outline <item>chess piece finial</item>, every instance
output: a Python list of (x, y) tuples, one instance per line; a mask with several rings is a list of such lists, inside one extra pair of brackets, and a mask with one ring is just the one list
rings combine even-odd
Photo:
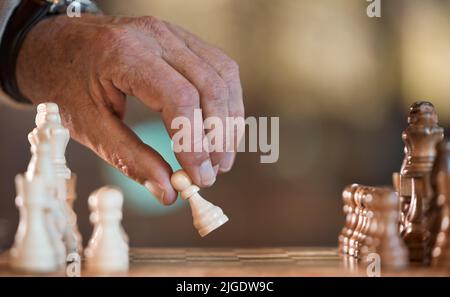
[(35, 119), (35, 123), (37, 127), (39, 127), (44, 124), (47, 120), (47, 115), (52, 115), (57, 122), (61, 123), (60, 118), (56, 115), (59, 115), (59, 108), (57, 104), (55, 103), (48, 102), (46, 103), (42, 103), (37, 106), (37, 114)]
[(116, 187), (106, 186), (99, 189), (90, 196), (89, 201), (90, 207), (94, 207), (96, 211), (94, 222), (94, 232), (90, 240), (88, 248), (86, 248), (85, 255), (87, 260), (88, 268), (96, 271), (109, 273), (124, 272), (128, 270), (129, 260), (128, 249), (129, 251), (128, 243), (124, 240), (123, 231), (121, 227), (123, 196), (122, 192)]
[(195, 227), (202, 238), (228, 221), (228, 217), (223, 213), (222, 209), (205, 200), (205, 199), (198, 194), (200, 188), (192, 183), (190, 178), (185, 171), (179, 170), (172, 175), (171, 180), (172, 185), (180, 194), (183, 199), (188, 200), (191, 207), (194, 224)]

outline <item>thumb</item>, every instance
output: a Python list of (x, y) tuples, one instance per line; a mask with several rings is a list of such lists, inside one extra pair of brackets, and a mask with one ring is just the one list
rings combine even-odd
[[(94, 121), (89, 122), (85, 117), (83, 125), (86, 129), (80, 128), (84, 133), (76, 133), (82, 136), (80, 141), (86, 145), (107, 162), (118, 169), (124, 174), (145, 186), (162, 204), (169, 205), (176, 201), (177, 195), (170, 182), (170, 178), (172, 174), (172, 170), (169, 164), (153, 149), (141, 141), (138, 136), (115, 115), (108, 110), (97, 110), (98, 114), (94, 117)], [(78, 124), (77, 129), (81, 127)]]

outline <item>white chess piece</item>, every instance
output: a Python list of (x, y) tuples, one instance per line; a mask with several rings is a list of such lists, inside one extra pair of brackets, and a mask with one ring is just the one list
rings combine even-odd
[(29, 166), (25, 176), (28, 181), (33, 180), (36, 176), (40, 176), (43, 181), (47, 195), (47, 211), (46, 213), (47, 227), (55, 252), (56, 261), (60, 267), (65, 264), (66, 256), (66, 250), (62, 239), (62, 235), (61, 231), (64, 227), (65, 218), (61, 203), (56, 198), (56, 189), (55, 180), (56, 176), (52, 162), (51, 153), (51, 147), (49, 143), (39, 135), (44, 132), (39, 130), (36, 135), (42, 139), (32, 150), (33, 154), (32, 159), (33, 164)]
[(85, 254), (88, 268), (96, 271), (105, 272), (123, 272), (128, 270), (129, 260), (128, 251), (129, 249), (128, 244), (124, 238), (123, 230), (121, 226), (123, 198), (122, 192), (116, 188), (107, 186), (101, 188), (92, 194), (89, 199), (90, 207), (97, 209), (92, 214), (91, 221), (95, 223), (94, 230), (88, 246), (85, 251)]
[(52, 102), (48, 102), (46, 103), (42, 103), (37, 106), (37, 113), (35, 119), (35, 123), (37, 127), (38, 127), (45, 123), (46, 121), (46, 115), (52, 113), (58, 113), (59, 115), (59, 108), (57, 104)]
[[(73, 200), (76, 196), (75, 188), (76, 184), (76, 178), (72, 176), (71, 172), (66, 163), (65, 153), (70, 137), (69, 131), (62, 125), (58, 105), (54, 103), (40, 103), (37, 108), (37, 113), (35, 121), (37, 128), (29, 135), (30, 143), (38, 143), (44, 138), (48, 139), (51, 145), (52, 151), (52, 160), (56, 175), (55, 183), (56, 185), (56, 199), (62, 204), (59, 208), (60, 213), (58, 222), (60, 226), (59, 230), (62, 234), (66, 248), (68, 253), (77, 252), (81, 252), (82, 244), (81, 236), (77, 226), (77, 220), (76, 215), (73, 209)], [(41, 131), (44, 136), (39, 138), (38, 131)]]
[(40, 103), (37, 108), (37, 113), (35, 121), (37, 129), (44, 129), (52, 148), (52, 158), (55, 168), (57, 176), (62, 177), (66, 179), (70, 179), (71, 172), (66, 163), (65, 153), (70, 137), (69, 131), (62, 125), (58, 105), (54, 103)]
[(205, 199), (198, 194), (199, 188), (198, 186), (192, 184), (191, 180), (184, 170), (179, 170), (172, 175), (171, 180), (172, 185), (180, 194), (183, 199), (188, 200), (192, 210), (192, 214), (195, 227), (198, 231), (202, 238), (228, 221), (228, 217), (223, 213), (222, 209), (205, 200)]
[[(18, 174), (15, 178), (16, 193), (15, 204), (19, 212), (19, 222), (17, 230), (15, 235), (14, 242), (13, 246), (11, 247), (10, 252), (11, 258), (13, 262), (17, 260), (18, 256), (18, 251), (22, 243), (26, 228), (26, 210), (24, 206), (23, 197), (23, 183), (24, 177), (22, 174)], [(12, 266), (18, 266), (14, 264), (16, 263), (12, 263)]]
[[(98, 229), (100, 225), (99, 223), (98, 200), (98, 194), (102, 188), (100, 188), (91, 193), (88, 199), (88, 204), (90, 212), (89, 219), (92, 226), (93, 226), (93, 230), (92, 235), (84, 252), (87, 258), (91, 255), (92, 246), (95, 245), (96, 236), (94, 235), (98, 233)], [(122, 226), (121, 224), (120, 226), (123, 239), (127, 244), (129, 243), (129, 239), (127, 235)]]
[[(37, 108), (37, 112), (35, 120), (36, 128), (28, 134), (28, 139), (31, 145), (31, 150), (35, 149), (36, 145), (44, 139), (50, 142), (52, 153), (52, 160), (54, 164), (56, 173), (59, 176), (69, 179), (71, 174), (70, 170), (66, 165), (65, 152), (70, 136), (69, 131), (62, 125), (57, 104), (53, 103), (40, 103)], [(33, 160), (28, 166), (35, 166)]]
[(95, 191), (91, 193), (88, 199), (88, 204), (90, 212), (89, 219), (90, 222), (93, 228), (92, 235), (85, 249), (84, 248), (84, 253), (86, 257), (87, 258), (91, 257), (92, 253), (91, 252), (92, 248), (95, 243), (96, 234), (98, 233), (98, 230), (97, 230), (99, 226), (98, 222), (97, 199), (97, 194), (98, 190), (95, 190)]
[(11, 255), (13, 259), (11, 263), (14, 268), (21, 269), (33, 272), (50, 272), (58, 270), (58, 264), (56, 260), (55, 251), (48, 231), (46, 218), (47, 204), (49, 200), (45, 179), (41, 175), (37, 174), (30, 180), (22, 179), (21, 184), (22, 184), (23, 206), (25, 210), (24, 215), (25, 228), (21, 240), (20, 245), (14, 245), (16, 246)]
[(67, 182), (67, 193), (66, 204), (67, 208), (66, 211), (69, 217), (68, 220), (69, 225), (72, 231), (71, 234), (75, 235), (73, 238), (69, 238), (66, 240), (75, 240), (68, 245), (72, 247), (72, 249), (76, 247), (78, 253), (82, 253), (82, 237), (77, 225), (77, 215), (73, 209), (75, 201), (77, 197), (76, 192), (76, 182), (77, 178), (76, 174), (71, 174), (71, 178)]

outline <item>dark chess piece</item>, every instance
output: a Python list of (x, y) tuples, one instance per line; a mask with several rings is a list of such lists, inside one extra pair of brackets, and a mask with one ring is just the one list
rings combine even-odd
[(340, 233), (338, 238), (339, 246), (339, 254), (348, 254), (349, 245), (349, 241), (357, 225), (358, 216), (355, 209), (356, 205), (354, 199), (354, 193), (357, 188), (357, 184), (348, 185), (344, 190), (342, 194), (343, 204), (343, 211), (346, 217), (345, 223)]
[(367, 216), (368, 213), (364, 203), (365, 200), (368, 199), (367, 196), (371, 196), (372, 189), (369, 187), (358, 185), (357, 186), (353, 195), (355, 203), (355, 209), (357, 213), (357, 223), (355, 228), (349, 240), (349, 244), (348, 255), (355, 258), (359, 258), (360, 245), (364, 240), (366, 236), (368, 227), (370, 226), (370, 217)]
[(431, 237), (430, 232), (427, 228), (425, 216), (433, 200), (433, 192), (431, 184), (431, 173), (436, 156), (436, 145), (441, 142), (444, 136), (443, 128), (438, 126), (438, 118), (433, 105), (428, 102), (416, 102), (411, 106), (408, 121), (408, 126), (401, 136), (405, 144), (405, 157), (400, 174), (400, 193), (402, 203), (409, 203), (408, 207), (402, 205), (402, 215), (404, 219), (403, 226), (401, 234), (408, 248), (409, 252), (410, 260), (416, 262), (429, 263), (431, 256), (429, 253)]
[(394, 172), (392, 176), (392, 179), (394, 190), (397, 194), (399, 198), (399, 214), (398, 229), (399, 233), (402, 233), (404, 228), (407, 224), (406, 219), (407, 210), (408, 210), (410, 202), (410, 195), (406, 195), (406, 193), (403, 193), (403, 196), (400, 195), (401, 191), (401, 184), (402, 180), (401, 176), (399, 172)]
[(436, 204), (438, 205), (440, 212), (440, 216), (436, 219), (440, 221), (438, 232), (436, 236), (435, 245), (432, 253), (434, 266), (445, 267), (450, 268), (450, 140), (445, 140), (438, 147), (438, 158), (437, 158), (434, 173), (435, 178), (433, 184), (437, 194), (436, 197)]
[(360, 252), (362, 263), (367, 263), (366, 259), (373, 253), (379, 254), (382, 267), (393, 269), (405, 268), (408, 264), (408, 250), (399, 235), (398, 231), (399, 209), (399, 201), (397, 193), (388, 188), (372, 188), (372, 194), (367, 196), (364, 202), (370, 219), (370, 223), (363, 243), (361, 246)]

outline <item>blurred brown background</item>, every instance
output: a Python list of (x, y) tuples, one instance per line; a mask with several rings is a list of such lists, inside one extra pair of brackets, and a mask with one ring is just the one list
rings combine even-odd
[[(442, 126), (450, 127), (450, 1), (428, 0), (382, 1), (382, 18), (369, 18), (366, 14), (367, 1), (360, 0), (210, 0), (109, 0), (97, 2), (106, 13), (121, 15), (154, 15), (181, 25), (223, 49), (240, 64), (247, 116), (280, 116), (280, 159), (275, 164), (259, 164), (259, 153), (240, 153), (233, 171), (220, 177), (212, 188), (203, 190), (203, 196), (222, 207), (231, 220), (227, 225), (203, 239), (195, 233), (189, 208), (182, 202), (168, 208), (159, 207), (146, 192), (127, 189), (123, 223), (133, 246), (223, 246), (334, 245), (343, 221), (341, 210), (341, 191), (345, 185), (355, 182), (377, 185), (391, 183), (391, 173), (399, 169), (403, 154), (403, 146), (400, 135), (406, 123), (406, 115), (410, 102), (428, 98), (437, 108)], [(34, 110), (22, 112), (0, 105), (0, 249), (11, 245), (18, 221), (18, 214), (14, 205), (14, 175), (25, 170), (30, 157), (26, 135), (34, 126)], [(86, 241), (91, 231), (88, 219), (87, 196), (98, 187), (111, 182), (127, 188), (128, 183), (87, 149), (72, 141), (66, 151), (69, 165), (79, 178), (76, 208), (80, 228)], [(159, 115), (145, 110), (137, 100), (130, 98), (127, 122), (132, 126), (158, 125)], [(146, 136), (151, 137), (154, 129)]]

